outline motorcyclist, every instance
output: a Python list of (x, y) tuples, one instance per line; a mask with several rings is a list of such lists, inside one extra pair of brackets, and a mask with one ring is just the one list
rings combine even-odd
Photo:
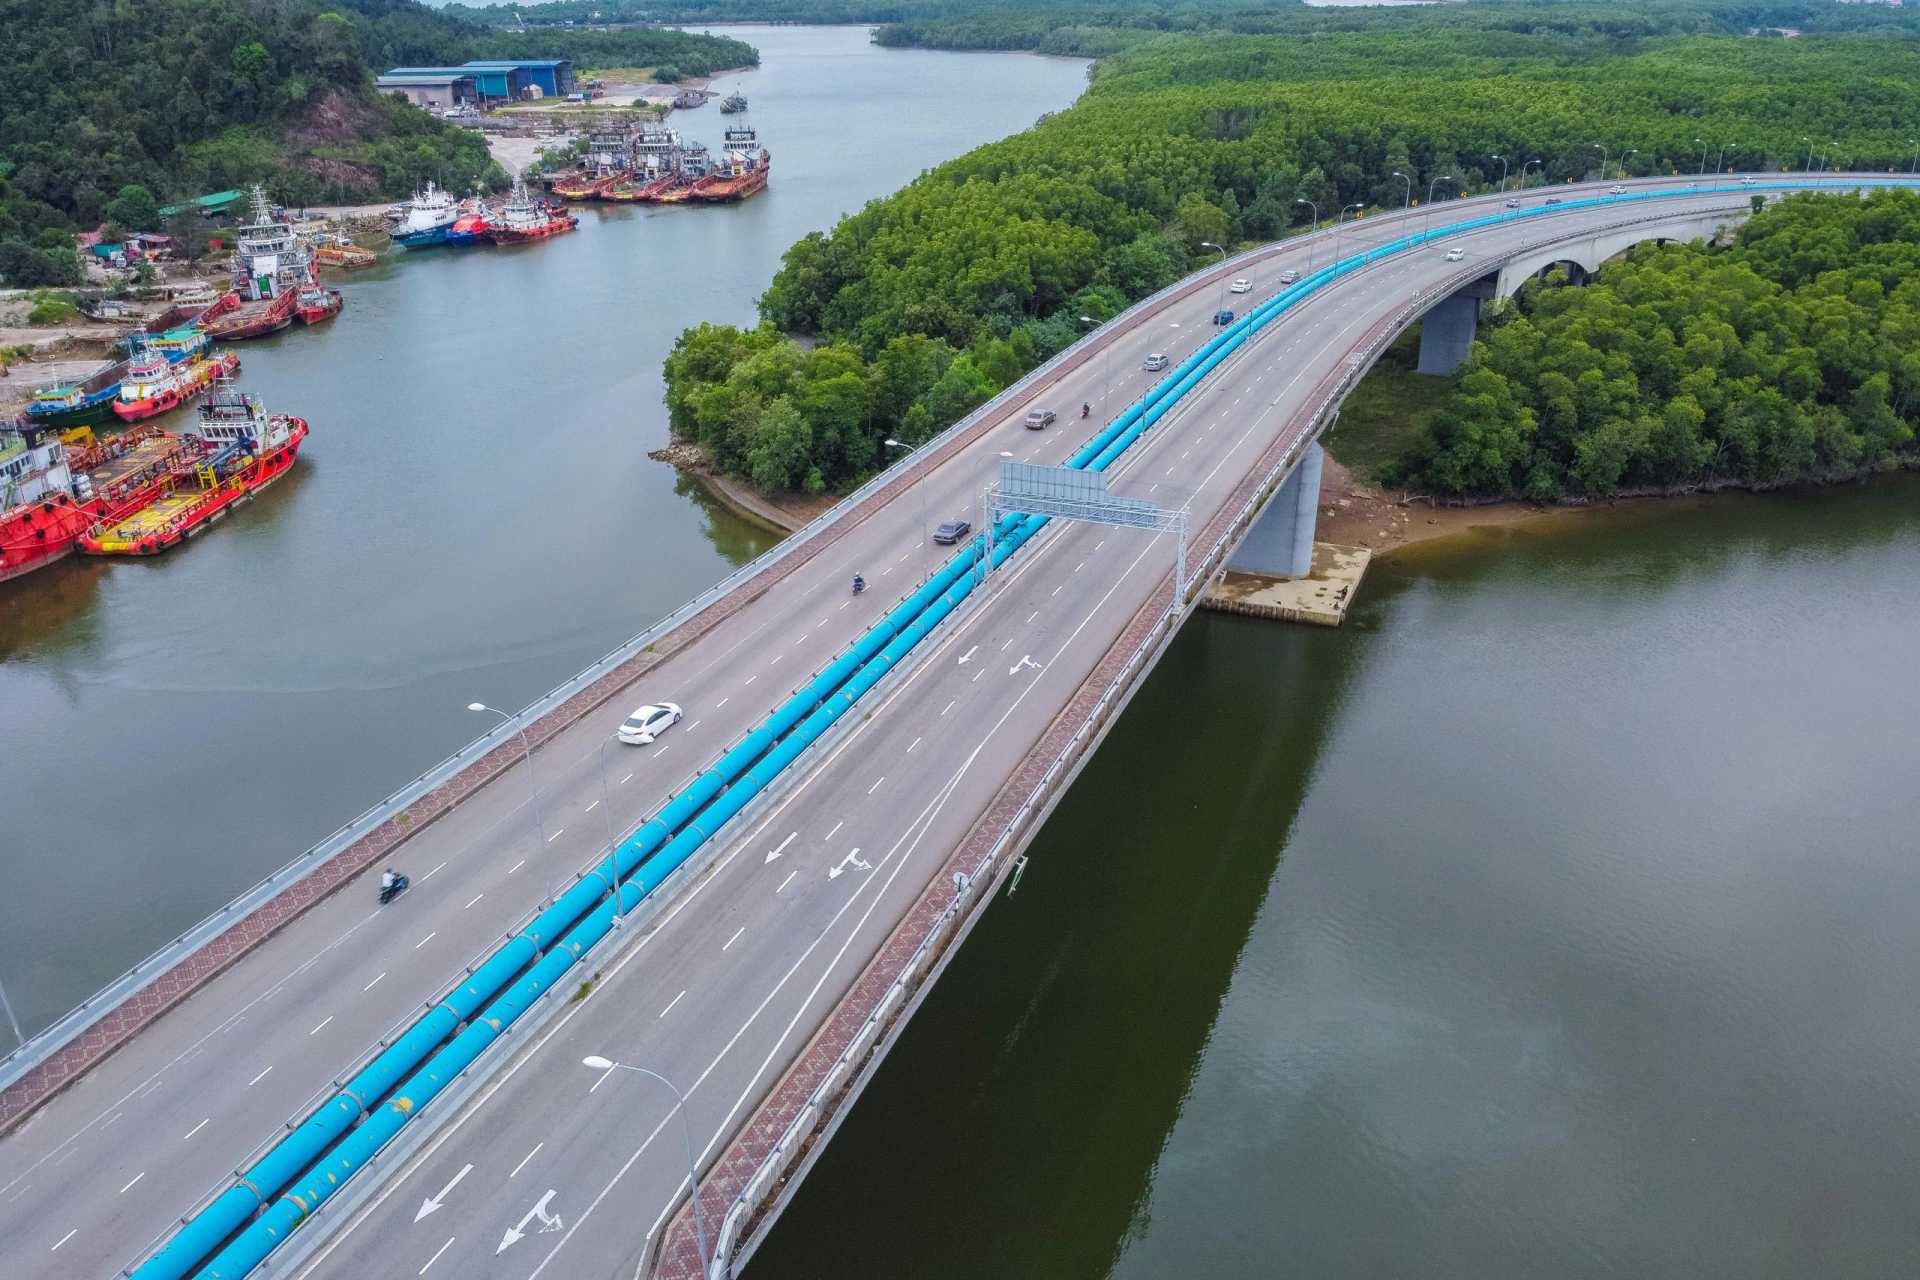
[(392, 868), (388, 868), (383, 873), (381, 880), (381, 892), (390, 892), (398, 885), (400, 877)]
[(1090, 414), (1090, 404), (1086, 403), (1083, 403), (1081, 415), (1083, 419), (1087, 418)]
[(864, 577), (857, 573), (853, 576), (852, 589), (856, 595), (864, 591), (866, 584)]

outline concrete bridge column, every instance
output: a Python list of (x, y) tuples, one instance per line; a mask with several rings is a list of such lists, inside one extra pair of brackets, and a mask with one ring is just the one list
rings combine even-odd
[(1317, 442), (1309, 444), (1297, 464), (1229, 559), (1228, 569), (1272, 577), (1297, 578), (1306, 576), (1312, 569), (1324, 451)]

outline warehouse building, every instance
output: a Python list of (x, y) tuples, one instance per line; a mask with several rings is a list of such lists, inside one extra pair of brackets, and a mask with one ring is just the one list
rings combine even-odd
[(417, 106), (443, 111), (467, 103), (482, 104), (486, 100), (478, 79), (473, 72), (463, 68), (395, 68), (376, 78), (376, 87), (380, 92), (397, 94)]
[(528, 88), (538, 89), (543, 97), (564, 97), (577, 91), (572, 62), (565, 59), (522, 59), (518, 60), (474, 60), (463, 64), (477, 74), (504, 73), (517, 77), (518, 91), (510, 95), (517, 98), (523, 96)]

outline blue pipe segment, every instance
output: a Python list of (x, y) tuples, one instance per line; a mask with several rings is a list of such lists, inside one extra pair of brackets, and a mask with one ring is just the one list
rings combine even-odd
[[(132, 1280), (180, 1280), (232, 1235), (233, 1239), (202, 1271), (203, 1280), (227, 1280), (247, 1274), (441, 1092), (612, 928), (617, 903), (640, 902), (780, 774), (962, 602), (973, 589), (1047, 524), (1047, 518), (1015, 512), (1000, 520), (991, 546), (979, 537), (797, 692), (422, 1017), (134, 1272)], [(1066, 466), (1102, 472), (1177, 405), (1190, 390), (1273, 320), (1333, 281), (1372, 262), (1448, 236), (1546, 213), (1547, 205), (1486, 215), (1396, 239), (1320, 268), (1252, 309), (1205, 343), (1073, 454)], [(1917, 185), (1911, 180), (1733, 184), (1567, 200), (1550, 211), (1716, 193)], [(298, 1177), (299, 1181), (235, 1237), (242, 1223)]]

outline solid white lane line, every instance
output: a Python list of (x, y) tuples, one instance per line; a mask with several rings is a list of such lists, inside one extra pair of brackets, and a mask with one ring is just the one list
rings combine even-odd
[(207, 1117), (200, 1122), (191, 1130), (183, 1136), (183, 1141), (190, 1139), (195, 1135), (210, 1122), (211, 1117)]
[(949, 702), (940, 714), (943, 718), (957, 703), (957, 699)]
[(736, 931), (722, 947), (723, 952), (731, 947), (731, 946), (744, 932), (744, 926), (740, 926)]
[(474, 896), (462, 909), (469, 909), (484, 897), (484, 890)]
[(533, 1157), (544, 1145), (543, 1141), (538, 1143), (522, 1159), (509, 1174), (510, 1179), (515, 1176)]
[(309, 1036), (316, 1034), (332, 1021), (334, 1020), (335, 1015), (329, 1015), (309, 1031)]
[(881, 775), (870, 787), (867, 793), (870, 797), (879, 786), (883, 784), (886, 779), (885, 775)]
[(272, 1065), (269, 1065), (249, 1081), (246, 1087), (250, 1087), (257, 1083), (274, 1069)]
[(369, 991), (385, 977), (387, 973), (383, 972), (363, 987), (363, 993)]
[(422, 877), (423, 882), (431, 877), (447, 865), (447, 861), (444, 860), (440, 863)]
[(433, 1264), (451, 1245), (456, 1237), (450, 1236), (446, 1242), (435, 1253), (420, 1270), (417, 1274), (424, 1275)]
[(789, 872), (787, 876), (775, 890), (777, 896), (793, 879), (797, 873), (797, 869)]
[(546, 843), (551, 843), (564, 833), (564, 827), (557, 830), (551, 835), (546, 838)]
[(526, 859), (524, 858), (515, 863), (513, 867), (509, 868), (507, 874), (510, 875), (517, 871), (521, 867), (525, 865)]
[(599, 805), (600, 801), (596, 799), (586, 807), (585, 812), (591, 812)]
[(663, 1019), (682, 1000), (687, 993), (684, 988), (660, 1013), (657, 1017)]
[(923, 739), (922, 737), (917, 737), (907, 749), (907, 754), (911, 754), (917, 747)]
[(70, 1231), (51, 1247), (50, 1251), (56, 1251), (62, 1246), (73, 1238), (78, 1229), (76, 1228)]
[(431, 941), (433, 937), (437, 936), (437, 931), (432, 931), (415, 944), (414, 950), (417, 950), (424, 946), (427, 942)]

